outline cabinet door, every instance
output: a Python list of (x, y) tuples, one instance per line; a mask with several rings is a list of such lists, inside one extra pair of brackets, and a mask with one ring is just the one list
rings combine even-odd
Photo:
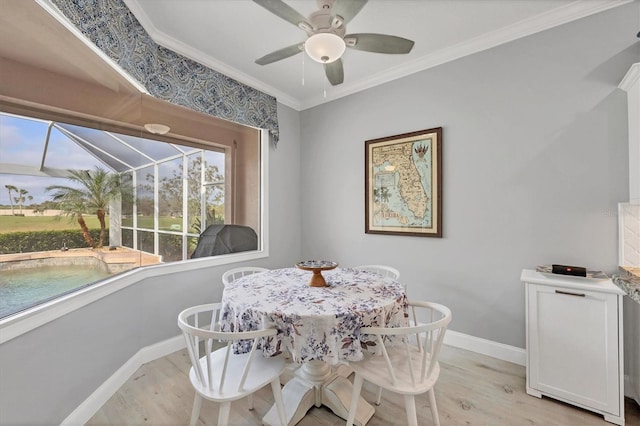
[(541, 392), (619, 416), (618, 325), (618, 300), (617, 295), (529, 284), (528, 289), (530, 386)]

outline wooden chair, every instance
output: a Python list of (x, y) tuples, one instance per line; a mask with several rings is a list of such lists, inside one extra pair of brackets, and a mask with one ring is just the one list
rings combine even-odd
[(404, 395), (408, 424), (412, 426), (418, 426), (414, 396), (428, 392), (432, 415), (435, 425), (439, 425), (434, 389), (440, 370), (437, 360), (447, 326), (451, 320), (451, 311), (445, 306), (434, 303), (418, 301), (409, 301), (410, 316), (414, 325), (396, 328), (372, 327), (363, 327), (360, 331), (361, 335), (368, 334), (377, 337), (377, 346), (382, 354), (366, 355), (362, 361), (349, 363), (355, 374), (351, 404), (347, 421), (347, 426), (353, 425), (359, 397), (364, 380), (392, 392)]
[(228, 285), (231, 282), (239, 278), (249, 275), (264, 272), (269, 270), (261, 267), (252, 267), (249, 266), (245, 267), (240, 267), (229, 270), (222, 274), (222, 281), (224, 286)]
[(366, 271), (376, 273), (385, 277), (398, 281), (400, 276), (400, 272), (396, 269), (392, 267), (384, 265), (362, 265), (354, 268), (354, 269)]
[[(194, 425), (197, 423), (203, 398), (220, 404), (217, 425), (228, 425), (231, 402), (249, 396), (249, 409), (253, 409), (252, 394), (268, 384), (271, 385), (281, 425), (286, 425), (283, 397), (279, 377), (284, 368), (284, 359), (280, 357), (264, 358), (260, 352), (256, 353), (257, 344), (261, 338), (276, 335), (277, 330), (273, 328), (243, 332), (220, 332), (219, 320), (221, 303), (214, 303), (187, 308), (178, 315), (178, 325), (182, 331), (187, 344), (187, 348), (192, 364), (189, 374), (190, 381), (195, 390), (195, 395), (190, 424)], [(241, 339), (251, 351), (247, 353), (234, 355), (233, 342)], [(227, 342), (227, 345), (215, 350), (214, 346), (220, 346), (220, 342)]]

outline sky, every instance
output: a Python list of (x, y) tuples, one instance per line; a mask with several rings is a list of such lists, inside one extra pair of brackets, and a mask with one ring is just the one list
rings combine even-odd
[[(11, 185), (28, 191), (27, 196), (32, 196), (33, 200), (26, 200), (24, 205), (35, 204), (51, 200), (51, 194), (45, 191), (46, 187), (53, 184), (69, 184), (69, 181), (63, 178), (40, 177), (23, 175), (10, 175), (2, 172), (7, 170), (2, 164), (8, 164), (27, 165), (38, 168), (42, 160), (49, 121), (31, 119), (0, 113), (0, 205), (10, 205), (9, 194), (5, 186)], [(110, 169), (81, 148), (59, 130), (54, 127), (51, 132), (50, 140), (46, 153), (45, 166), (62, 169), (93, 169), (97, 166)], [(224, 170), (224, 156), (220, 156), (220, 164), (217, 164), (220, 170)], [(11, 197), (16, 198), (15, 191)]]
[[(44, 121), (20, 118), (9, 115), (0, 114), (0, 164), (7, 163), (39, 167), (42, 158), (49, 121)], [(97, 161), (85, 151), (81, 150), (57, 129), (52, 129), (46, 161), (46, 166), (64, 169), (75, 168), (93, 168)], [(55, 183), (51, 178), (44, 178), (20, 175), (9, 175), (0, 173), (0, 204), (9, 205), (9, 194), (4, 185), (12, 185), (28, 191), (29, 195), (34, 199), (25, 204), (38, 203), (50, 200), (50, 195), (45, 192), (45, 187)], [(11, 195), (15, 197), (15, 193)]]

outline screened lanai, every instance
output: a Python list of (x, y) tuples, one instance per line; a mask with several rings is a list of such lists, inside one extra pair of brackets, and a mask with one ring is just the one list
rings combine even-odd
[[(22, 199), (18, 198), (21, 211), (44, 211), (40, 208), (52, 199), (45, 189), (51, 185), (72, 184), (67, 178), (70, 170), (94, 170), (98, 168), (120, 174), (130, 188), (133, 196), (111, 205), (109, 211), (109, 245), (127, 247), (162, 256), (164, 261), (187, 260), (195, 247), (199, 234), (206, 226), (217, 223), (233, 223), (233, 209), (226, 199), (231, 198), (231, 183), (225, 176), (227, 172), (226, 162), (234, 155), (229, 147), (208, 145), (204, 147), (188, 146), (177, 141), (169, 142), (60, 122), (0, 113), (0, 128), (3, 136), (0, 140), (0, 181), (2, 188), (12, 187), (23, 191)], [(0, 205), (13, 205), (15, 198), (5, 190), (0, 197)]]

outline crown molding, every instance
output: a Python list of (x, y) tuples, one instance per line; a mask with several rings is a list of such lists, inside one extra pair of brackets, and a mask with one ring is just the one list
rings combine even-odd
[(342, 97), (397, 79), (488, 49), (555, 27), (635, 1), (633, 0), (595, 0), (593, 1), (576, 1), (492, 32), (487, 33), (475, 38), (437, 51), (400, 66), (375, 74), (368, 78), (346, 86), (340, 89), (332, 89), (331, 96), (326, 98), (316, 97), (302, 102), (302, 110)]
[(154, 41), (159, 44), (252, 87), (276, 97), (278, 102), (299, 111), (314, 107), (424, 70), (479, 52), (558, 26), (620, 6), (633, 2), (635, 0), (579, 0), (469, 40), (434, 52), (403, 65), (395, 67), (354, 83), (344, 83), (339, 87), (334, 87), (326, 97), (319, 95), (310, 98), (298, 99), (215, 59), (194, 48), (174, 39), (156, 28), (136, 0), (124, 0), (124, 2)]
[(640, 62), (635, 62), (637, 63), (632, 64), (630, 68), (620, 83), (619, 82), (618, 88), (628, 92), (640, 78)]

